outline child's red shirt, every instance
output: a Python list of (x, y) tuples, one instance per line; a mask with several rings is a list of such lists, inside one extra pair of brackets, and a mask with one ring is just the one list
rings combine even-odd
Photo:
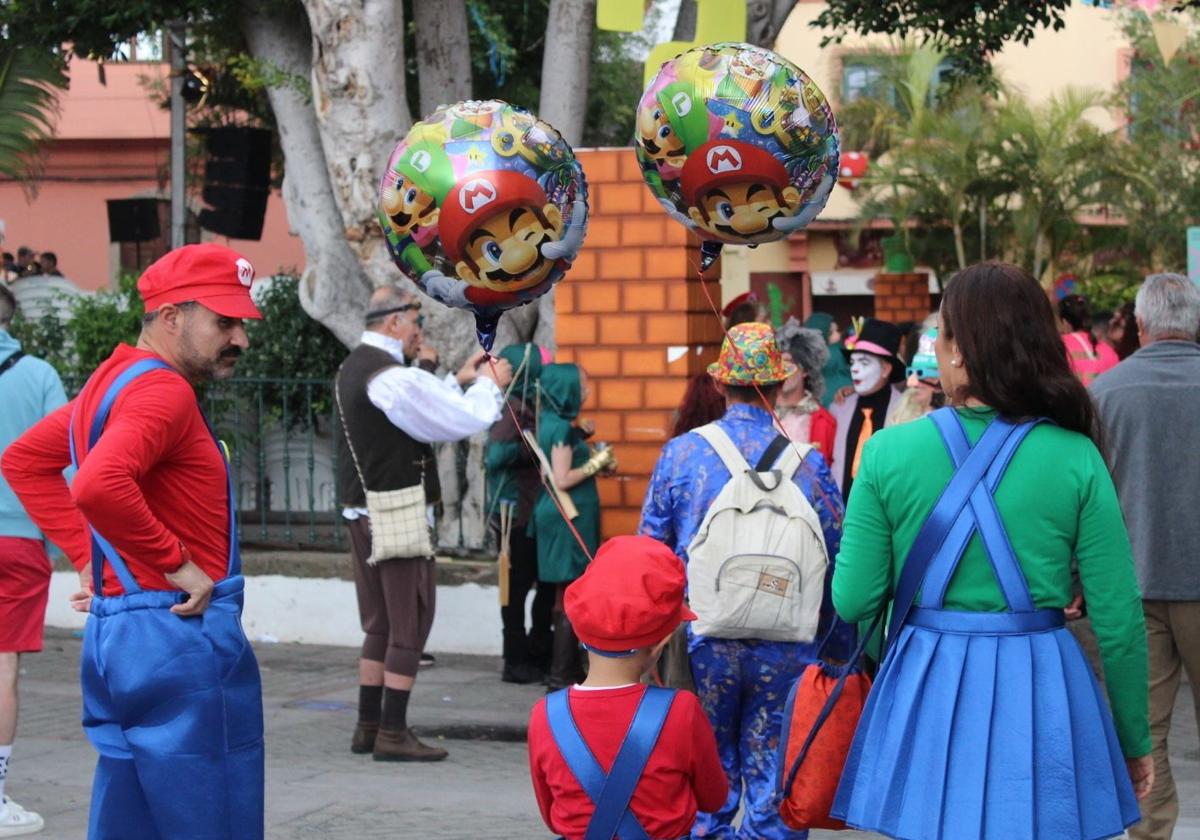
[[(680, 690), (674, 699), (655, 748), (630, 801), (632, 810), (650, 838), (679, 838), (688, 834), (698, 811), (715, 812), (725, 803), (729, 787), (717, 751), (715, 736), (695, 694)], [(550, 729), (544, 700), (538, 702), (531, 714), (528, 737), (532, 780), (542, 816), (551, 830), (569, 840), (583, 838), (595, 805), (581, 788), (558, 749)], [(604, 771), (609, 772), (646, 688), (643, 684), (607, 689), (569, 689), (569, 707), (580, 733)]]

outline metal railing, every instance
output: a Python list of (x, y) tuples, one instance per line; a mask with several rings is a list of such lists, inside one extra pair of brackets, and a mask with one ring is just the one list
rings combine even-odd
[[(219, 436), (229, 448), (237, 500), (238, 519), (242, 543), (298, 548), (345, 549), (347, 537), (340, 523), (341, 508), (336, 489), (337, 453), (333, 435), (337, 420), (330, 379), (238, 378), (211, 383), (200, 392), (203, 407)], [(84, 384), (83, 378), (63, 380), (69, 394), (75, 394)]]

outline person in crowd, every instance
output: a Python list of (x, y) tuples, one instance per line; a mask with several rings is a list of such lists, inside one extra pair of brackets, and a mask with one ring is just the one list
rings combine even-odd
[[(775, 747), (780, 736), (784, 706), (790, 686), (817, 654), (817, 643), (705, 637), (688, 628), (691, 670), (704, 710), (716, 733), (722, 767), (732, 789), (721, 807), (698, 814), (692, 837), (733, 837), (733, 820), (740, 810), (744, 817), (737, 836), (768, 838), (801, 838), (805, 835), (788, 829), (779, 815), (775, 789), (778, 765)], [(718, 361), (708, 368), (726, 399), (727, 411), (715, 425), (729, 438), (747, 463), (756, 465), (780, 436), (762, 399), (774, 404), (783, 382), (795, 372), (793, 364), (785, 363), (770, 326), (756, 323), (736, 326), (726, 335)], [(732, 475), (719, 454), (698, 431), (694, 431), (668, 441), (655, 467), (642, 510), (639, 533), (659, 540), (688, 563), (688, 550), (713, 504)], [(815, 449), (809, 449), (792, 478), (816, 512), (828, 557), (835, 556), (840, 538), (841, 498), (824, 459)], [(835, 619), (826, 598), (821, 608), (819, 638)], [(853, 628), (841, 627), (834, 644), (849, 650), (853, 642)]]
[[(553, 610), (557, 589), (553, 584), (537, 581), (537, 539), (527, 531), (534, 505), (542, 489), (537, 463), (522, 435), (536, 429), (536, 391), (543, 367), (542, 348), (526, 342), (504, 348), (499, 354), (515, 371), (507, 392), (507, 408), (490, 431), (484, 459), (488, 483), (488, 509), (493, 512), (489, 518), (499, 537), (501, 561), (500, 574), (508, 578), (500, 587), (507, 597), (501, 608), (503, 631), (503, 681), (521, 684), (541, 682), (549, 665), (553, 628)], [(531, 612), (531, 629), (525, 631), (527, 595), (536, 586)]]
[(724, 326), (726, 330), (738, 324), (760, 321), (764, 320), (765, 309), (758, 299), (757, 295), (751, 291), (739, 295), (730, 300), (722, 309), (722, 315)]
[(827, 461), (832, 458), (837, 425), (832, 415), (820, 403), (824, 390), (823, 370), (828, 361), (829, 346), (823, 335), (815, 330), (803, 327), (791, 317), (778, 332), (777, 339), (785, 360), (796, 364), (797, 372), (782, 384), (776, 410), (782, 429), (791, 440), (800, 443), (811, 443)]
[(864, 446), (873, 434), (891, 423), (901, 400), (901, 392), (896, 384), (905, 380), (905, 367), (898, 354), (902, 337), (898, 328), (891, 323), (867, 318), (854, 337), (846, 340), (841, 349), (844, 360), (849, 362), (853, 394), (829, 407), (838, 427), (831, 464), (832, 471), (843, 497), (848, 500), (859, 468)]
[(706, 373), (700, 373), (689, 379), (681, 404), (674, 413), (671, 437), (675, 437), (718, 419), (725, 413), (725, 399), (716, 388), (714, 380)]
[(1120, 361), (1114, 349), (1105, 343), (1098, 342), (1093, 333), (1093, 321), (1089, 303), (1082, 295), (1072, 294), (1061, 299), (1057, 307), (1062, 324), (1062, 342), (1066, 349), (1071, 368), (1084, 384), (1088, 385), (1099, 375), (1117, 365)]
[(0, 268), (0, 279), (9, 284), (20, 276), (14, 255), (10, 252), (3, 252), (3, 262)]
[(37, 259), (37, 254), (33, 250), (26, 246), (20, 246), (17, 252), (16, 265), (16, 269), (19, 275), (23, 277), (36, 275), (40, 273), (41, 269)]
[(935, 352), (937, 333), (937, 314), (932, 316), (932, 325), (927, 325), (910, 357), (911, 361), (907, 368), (906, 388), (902, 395), (900, 403), (892, 418), (892, 424), (897, 425), (923, 417), (944, 405), (945, 397), (941, 387)]
[(1187, 672), (1196, 714), (1200, 720), (1200, 567), (1197, 563), (1200, 525), (1189, 505), (1179, 502), (1200, 498), (1200, 436), (1194, 420), (1200, 413), (1200, 345), (1196, 341), (1200, 320), (1200, 290), (1187, 278), (1174, 273), (1148, 276), (1137, 294), (1135, 306), (1136, 329), (1143, 347), (1118, 366), (1096, 378), (1091, 387), (1106, 434), (1106, 454), (1131, 540), (1146, 626), (1149, 651), (1150, 718), (1156, 783), (1143, 807), (1144, 821), (1129, 830), (1134, 840), (1167, 840), (1172, 836), (1179, 812), (1179, 802), (1168, 758), (1168, 736), (1183, 669)]
[[(1099, 433), (1093, 402), (1067, 364), (1049, 301), (1037, 281), (1015, 266), (987, 262), (963, 270), (949, 283), (942, 303), (936, 351), (942, 384), (952, 406), (920, 420), (884, 430), (866, 444), (832, 584), (834, 604), (844, 620), (863, 620), (878, 615), (894, 597), (888, 652), (858, 726), (832, 813), (854, 827), (912, 840), (946, 837), (1100, 838), (1116, 836), (1139, 819), (1137, 802), (1154, 780), (1147, 712), (1145, 629), (1130, 550), (1115, 489), (1094, 439)], [(1076, 560), (1108, 679), (1106, 705), (1083, 652), (1063, 624)]]
[(827, 409), (832, 405), (838, 393), (852, 384), (848, 362), (842, 351), (843, 334), (831, 315), (821, 312), (814, 312), (803, 324), (806, 328), (818, 330), (825, 338), (829, 347), (829, 358), (822, 371), (825, 388), (821, 403)]
[(595, 475), (615, 466), (614, 452), (608, 448), (593, 449), (587, 444), (588, 430), (576, 422), (589, 393), (587, 374), (575, 364), (552, 364), (544, 368), (538, 385), (540, 405), (537, 440), (550, 468), (549, 479), (563, 507), (578, 513), (568, 522), (548, 491), (541, 494), (535, 505), (528, 532), (537, 540), (538, 580), (557, 587), (553, 651), (548, 686), (552, 691), (579, 682), (583, 675), (578, 639), (562, 606), (562, 595), (567, 585), (580, 577), (600, 542), (600, 504)]
[[(264, 753), (261, 684), (255, 656), (240, 626), (243, 590), (232, 478), (226, 452), (200, 408), (195, 390), (206, 381), (229, 379), (248, 341), (243, 321), (262, 317), (251, 298), (252, 264), (234, 250), (212, 243), (174, 249), (148, 267), (137, 283), (146, 311), (137, 347), (120, 344), (92, 375), (77, 398), (49, 415), (7, 448), (0, 464), (6, 479), (39, 529), (63, 550), (80, 575), (80, 591), (70, 598), (75, 609), (90, 613), (84, 632), (81, 669), (84, 729), (98, 752), (88, 829), (88, 838), (262, 838), (264, 834)], [(79, 468), (69, 489), (62, 471), (74, 461)]]
[[(44, 622), (52, 569), (42, 535), (4, 479), (0, 477), (0, 837), (39, 832), (45, 823), (39, 814), (26, 810), (6, 796), (5, 787), (15, 739), (18, 708), (17, 686), (21, 655), (42, 651)], [(6, 407), (0, 414), (0, 453), (32, 426), (67, 402), (59, 375), (49, 363), (23, 353), (19, 342), (8, 333), (17, 306), (12, 293), (0, 284), (0, 403)]]
[(488, 429), (501, 416), (502, 391), (513, 375), (509, 363), (502, 359), (489, 367), (482, 351), (472, 355), (458, 371), (441, 379), (413, 364), (423, 344), (421, 304), (411, 293), (390, 285), (377, 288), (370, 297), (360, 344), (341, 362), (334, 385), (338, 409), (338, 496), (347, 504), (342, 516), (348, 521), (357, 598), (364, 638), (359, 665), (359, 716), (351, 741), (351, 752), (372, 755), (376, 761), (439, 761), (447, 756), (446, 750), (421, 743), (407, 723), (407, 709), (422, 652), (434, 619), (436, 584), (433, 557), (374, 557), (371, 524), (366, 503), (366, 490), (378, 492), (423, 486), (430, 521), (414, 523), (414, 527), (432, 527), (432, 508), (441, 498), (431, 442), (460, 440)]
[[(715, 811), (724, 803), (729, 789), (710, 725), (694, 693), (650, 688), (640, 682), (678, 625), (696, 618), (684, 602), (685, 578), (682, 561), (660, 543), (644, 536), (622, 536), (607, 540), (583, 575), (566, 589), (565, 610), (591, 662), (585, 682), (539, 701), (530, 715), (528, 745), (533, 786), (544, 821), (554, 834), (572, 840), (587, 837), (601, 795), (580, 780), (587, 775), (577, 766), (586, 751), (603, 767), (612, 768), (626, 741), (638, 741), (646, 757), (626, 809), (648, 838), (678, 838), (687, 835), (699, 810)], [(630, 736), (635, 726), (651, 728), (661, 720), (661, 730), (643, 742)], [(621, 781), (613, 772), (602, 789), (607, 793)]]
[(1124, 304), (1115, 312), (1107, 323), (1106, 333), (1108, 342), (1115, 352), (1120, 360), (1126, 359), (1138, 350), (1140, 345), (1137, 328), (1134, 303), (1131, 301)]
[(39, 273), (43, 275), (52, 276), (62, 276), (62, 272), (58, 270), (57, 255), (53, 252), (46, 251), (41, 253), (38, 259)]

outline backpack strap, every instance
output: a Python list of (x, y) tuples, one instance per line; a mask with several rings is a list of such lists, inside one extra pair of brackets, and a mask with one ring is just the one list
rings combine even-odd
[(13, 367), (18, 361), (25, 356), (24, 352), (20, 350), (17, 350), (4, 359), (0, 364), (0, 374), (3, 374)]
[(710, 444), (725, 465), (731, 476), (735, 476), (744, 471), (750, 470), (751, 466), (725, 431), (715, 423), (710, 423), (694, 430)]
[(572, 773), (596, 806), (584, 840), (611, 840), (615, 835), (622, 840), (649, 840), (649, 837), (629, 808), (629, 802), (659, 737), (675, 695), (675, 690), (650, 686), (646, 689), (619, 751), (607, 776), (586, 744), (570, 712), (568, 688), (549, 695), (546, 702), (547, 717), (556, 745)]
[(783, 434), (779, 434), (768, 446), (754, 468), (755, 472), (765, 472), (770, 470), (774, 466), (776, 461), (788, 446), (790, 442), (788, 438)]

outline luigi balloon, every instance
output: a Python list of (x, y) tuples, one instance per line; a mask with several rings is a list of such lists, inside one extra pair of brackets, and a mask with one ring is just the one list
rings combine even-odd
[(393, 261), (425, 292), (442, 303), (474, 312), (480, 344), (490, 351), (501, 312), (544, 295), (564, 274), (582, 246), (588, 214), (587, 189), (582, 168), (570, 147), (551, 126), (523, 110), (497, 100), (463, 102), (440, 108), (415, 126), (392, 153), (379, 189), (379, 217)]
[(635, 142), (644, 179), (667, 213), (702, 239), (702, 268), (707, 268), (717, 256), (723, 243), (756, 244), (780, 239), (810, 223), (824, 207), (838, 173), (839, 144), (833, 113), (823, 94), (802, 70), (773, 52), (747, 44), (724, 43), (690, 49), (664, 64), (644, 93), (638, 107)]

